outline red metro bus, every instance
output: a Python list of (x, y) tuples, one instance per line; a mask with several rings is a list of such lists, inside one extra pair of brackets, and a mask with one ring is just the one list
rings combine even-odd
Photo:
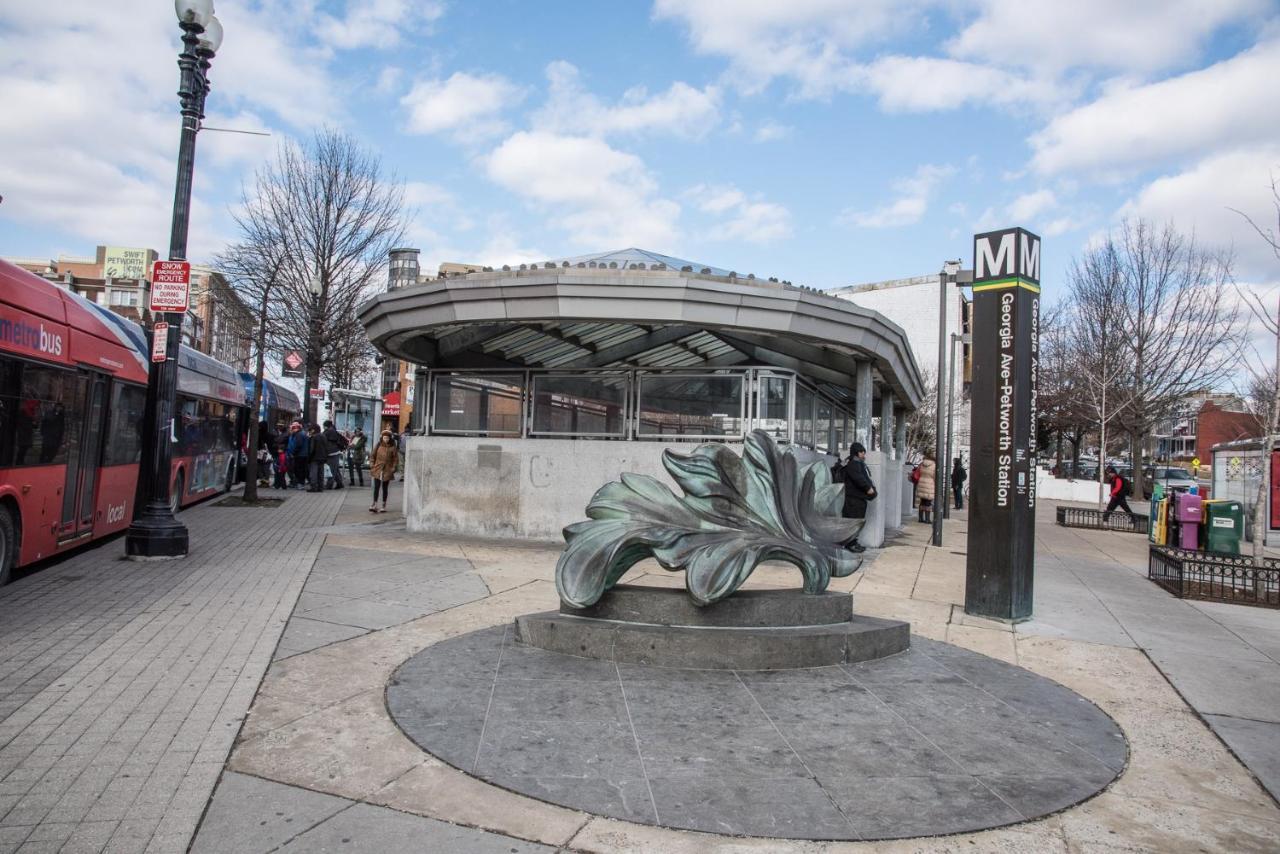
[[(13, 569), (126, 528), (133, 518), (144, 424), (145, 388), (148, 374), (146, 339), (140, 327), (100, 306), (6, 262), (0, 261), (0, 585), (8, 581)], [(179, 390), (172, 472), (176, 504), (185, 505), (231, 485), (235, 459), (234, 426), (245, 403), (234, 372), (227, 365), (184, 349), (179, 358)]]

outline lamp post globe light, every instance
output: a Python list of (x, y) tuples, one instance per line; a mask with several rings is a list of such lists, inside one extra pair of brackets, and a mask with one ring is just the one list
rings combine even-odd
[[(182, 496), (171, 494), (170, 475), (179, 350), (183, 313), (167, 313), (154, 319), (168, 322), (166, 359), (151, 362), (146, 407), (151, 430), (145, 431), (140, 478), (143, 501), (126, 536), (126, 554), (133, 559), (176, 558), (188, 553), (188, 529), (173, 516)], [(213, 57), (221, 45), (224, 30), (214, 15), (213, 0), (175, 0), (175, 11), (182, 34), (183, 49), (179, 55), (181, 129), (171, 230), (169, 260), (186, 260), (196, 137), (209, 88), (208, 73)]]

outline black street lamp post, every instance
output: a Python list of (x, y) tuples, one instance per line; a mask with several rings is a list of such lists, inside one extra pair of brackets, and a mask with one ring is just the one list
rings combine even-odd
[[(166, 313), (162, 319), (168, 322), (166, 359), (151, 362), (146, 406), (151, 428), (145, 435), (141, 470), (143, 503), (126, 535), (126, 554), (134, 559), (183, 557), (188, 553), (188, 531), (174, 516), (175, 503), (170, 494), (170, 472), (182, 313)], [(222, 27), (213, 14), (213, 0), (176, 0), (175, 7), (181, 29), (183, 48), (178, 61), (181, 75), (179, 92), (182, 121), (169, 254), (169, 260), (186, 260), (196, 138), (209, 86), (207, 72), (222, 39)]]

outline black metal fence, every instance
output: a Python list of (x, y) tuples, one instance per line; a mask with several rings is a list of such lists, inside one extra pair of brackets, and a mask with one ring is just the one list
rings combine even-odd
[(1144, 515), (1132, 515), (1119, 511), (1113, 512), (1108, 519), (1103, 512), (1095, 509), (1064, 506), (1058, 506), (1057, 511), (1057, 523), (1065, 527), (1082, 528), (1146, 534), (1148, 530), (1148, 517)]
[(1251, 557), (1213, 552), (1193, 551), (1152, 545), (1149, 549), (1149, 579), (1179, 598), (1191, 598), (1280, 608), (1280, 559), (1265, 558), (1261, 567), (1256, 565)]

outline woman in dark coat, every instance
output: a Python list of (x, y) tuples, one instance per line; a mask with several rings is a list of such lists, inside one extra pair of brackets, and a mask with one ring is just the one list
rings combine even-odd
[[(867, 501), (873, 500), (877, 493), (865, 461), (866, 448), (860, 443), (854, 442), (850, 447), (850, 458), (841, 471), (845, 489), (842, 517), (856, 519), (866, 518)], [(854, 539), (845, 547), (854, 552), (861, 552), (866, 549)]]
[(963, 486), (967, 478), (967, 474), (960, 457), (954, 459), (953, 469), (951, 473), (951, 486), (954, 496), (954, 505), (955, 509), (963, 509)]

